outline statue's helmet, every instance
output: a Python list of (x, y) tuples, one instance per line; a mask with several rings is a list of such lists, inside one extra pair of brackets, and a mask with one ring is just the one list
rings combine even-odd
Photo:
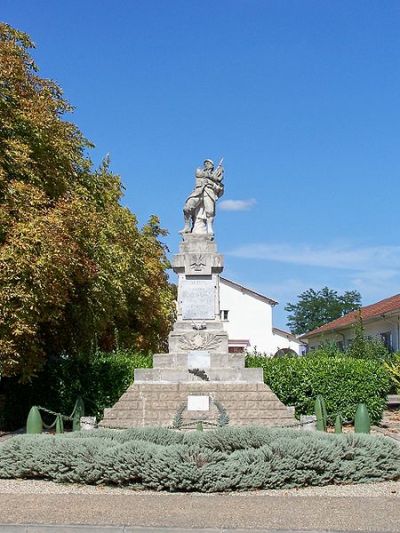
[(206, 165), (206, 163), (210, 163), (214, 168), (214, 163), (213, 161), (209, 159), (205, 159), (204, 161), (204, 165)]

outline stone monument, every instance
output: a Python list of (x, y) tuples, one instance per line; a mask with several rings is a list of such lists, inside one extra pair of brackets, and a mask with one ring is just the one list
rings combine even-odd
[(245, 355), (228, 352), (228, 337), (220, 317), (219, 296), (219, 276), (223, 269), (223, 257), (217, 252), (213, 226), (217, 199), (224, 193), (222, 160), (215, 169), (212, 160), (206, 159), (203, 168), (196, 169), (194, 189), (185, 202), (183, 211), (185, 220), (179, 252), (173, 259), (173, 270), (178, 276), (177, 319), (169, 336), (169, 353), (153, 355), (153, 369), (135, 369), (134, 382), (111, 409), (105, 409), (102, 426), (121, 428), (150, 426), (190, 427), (190, 423), (219, 424), (246, 425), (254, 424), (273, 426), (289, 425), (295, 422), (293, 410), (284, 406), (264, 383), (262, 368), (245, 368)]

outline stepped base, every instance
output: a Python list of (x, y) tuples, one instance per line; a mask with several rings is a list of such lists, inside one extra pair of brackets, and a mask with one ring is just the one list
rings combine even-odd
[[(116, 404), (111, 409), (105, 409), (104, 417), (100, 424), (101, 427), (124, 428), (153, 426), (162, 427), (172, 426), (175, 415), (180, 407), (186, 406), (182, 413), (183, 424), (195, 420), (203, 420), (216, 424), (219, 412), (212, 400), (217, 400), (225, 409), (229, 417), (229, 426), (260, 425), (274, 427), (291, 425), (296, 423), (294, 416), (294, 409), (286, 407), (264, 383), (234, 383), (224, 384), (212, 382), (194, 382), (190, 383), (164, 384), (158, 383), (132, 384)], [(209, 409), (203, 410), (187, 410), (189, 397), (189, 407), (197, 406), (204, 409), (204, 402), (197, 400), (209, 398)]]
[[(135, 384), (150, 383), (163, 383), (167, 384), (174, 383), (181, 383), (202, 382), (203, 380), (195, 374), (186, 369), (172, 368), (155, 368), (151, 369), (135, 369), (134, 374)], [(263, 383), (263, 372), (262, 368), (211, 368), (204, 371), (207, 376), (209, 381), (214, 381), (222, 383)]]
[(195, 352), (178, 353), (154, 354), (153, 357), (153, 369), (159, 369), (163, 368), (174, 369), (203, 368), (227, 368), (232, 369), (245, 367), (245, 355), (240, 353), (221, 353)]

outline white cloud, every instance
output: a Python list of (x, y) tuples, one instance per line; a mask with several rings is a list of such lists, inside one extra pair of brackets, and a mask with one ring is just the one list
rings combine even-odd
[(382, 269), (377, 269), (371, 268), (370, 270), (357, 272), (350, 276), (350, 280), (351, 286), (358, 290), (362, 294), (364, 303), (373, 303), (383, 298), (400, 293), (400, 273), (398, 270)]
[(253, 285), (258, 292), (271, 298), (278, 301), (278, 303), (284, 306), (289, 301), (294, 301), (299, 294), (310, 288), (310, 284), (308, 281), (294, 278), (285, 278), (278, 282), (269, 282), (253, 283)]
[(241, 246), (227, 253), (228, 255), (244, 258), (267, 260), (300, 265), (365, 271), (378, 270), (387, 273), (400, 268), (400, 246), (389, 246), (385, 245), (364, 247), (360, 246), (340, 245), (334, 244), (323, 248), (305, 244), (290, 245), (285, 243), (277, 244), (267, 244), (258, 243)]
[(256, 204), (256, 200), (254, 199), (242, 200), (232, 200), (228, 199), (223, 201), (219, 204), (219, 208), (226, 211), (246, 211), (250, 209)]
[(306, 290), (310, 288), (317, 290), (321, 289), (325, 285), (341, 294), (349, 290), (358, 290), (362, 297), (362, 305), (368, 305), (376, 302), (384, 298), (400, 293), (400, 275), (399, 271), (386, 271), (380, 270), (362, 271), (346, 271), (342, 269), (337, 271), (340, 276), (333, 276), (328, 280), (324, 279), (318, 275), (313, 279), (306, 276), (303, 278), (291, 278), (285, 277), (279, 282), (270, 282), (252, 283), (252, 287), (259, 292), (278, 301), (280, 305), (274, 308), (273, 315), (273, 325), (284, 329), (288, 329), (287, 322), (287, 313), (284, 308), (288, 302), (292, 303), (296, 303), (299, 295)]
[[(305, 244), (267, 243), (258, 243), (241, 246), (231, 251), (225, 255), (228, 255), (252, 260), (256, 259), (297, 266), (295, 278), (287, 277), (285, 269), (281, 267), (282, 281), (261, 282), (256, 287), (260, 292), (279, 301), (281, 305), (274, 310), (275, 321), (283, 327), (286, 313), (283, 308), (287, 302), (295, 302), (298, 295), (309, 288), (319, 289), (326, 285), (340, 293), (355, 289), (361, 293), (363, 305), (371, 304), (389, 296), (400, 293), (400, 246), (379, 245), (375, 246), (352, 246), (348, 243), (336, 243), (324, 246), (317, 246)], [(313, 267), (312, 272), (306, 267)]]

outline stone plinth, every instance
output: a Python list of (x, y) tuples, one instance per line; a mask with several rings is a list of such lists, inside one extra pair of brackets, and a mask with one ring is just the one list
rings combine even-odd
[(182, 414), (184, 423), (194, 419), (204, 420), (215, 423), (219, 414), (213, 400), (219, 401), (225, 408), (229, 417), (229, 425), (239, 426), (252, 425), (275, 426), (285, 426), (294, 424), (295, 420), (291, 411), (282, 404), (266, 385), (259, 383), (234, 383), (224, 384), (213, 382), (194, 382), (190, 383), (165, 383), (132, 384), (112, 409), (105, 409), (104, 418), (101, 424), (108, 427), (121, 428), (153, 426), (171, 427), (178, 408), (183, 404), (187, 405), (189, 396), (208, 396), (210, 400), (210, 409), (206, 411), (189, 411), (185, 409)]
[(169, 354), (155, 354), (152, 369), (136, 369), (134, 383), (111, 409), (105, 409), (102, 426), (121, 428), (140, 426), (171, 426), (178, 411), (180, 412), (184, 423), (188, 421), (199, 420), (216, 423), (218, 419), (218, 404), (226, 410), (231, 425), (244, 425), (255, 424), (271, 426), (292, 425), (295, 421), (292, 411), (284, 406), (263, 382), (263, 372), (261, 368), (245, 368), (245, 354), (229, 354), (228, 349), (228, 337), (220, 317), (219, 290), (219, 275), (223, 268), (223, 257), (218, 254), (215, 241), (208, 235), (196, 235), (184, 233), (179, 252), (173, 260), (173, 268), (178, 276), (178, 305), (177, 320), (169, 337)]

